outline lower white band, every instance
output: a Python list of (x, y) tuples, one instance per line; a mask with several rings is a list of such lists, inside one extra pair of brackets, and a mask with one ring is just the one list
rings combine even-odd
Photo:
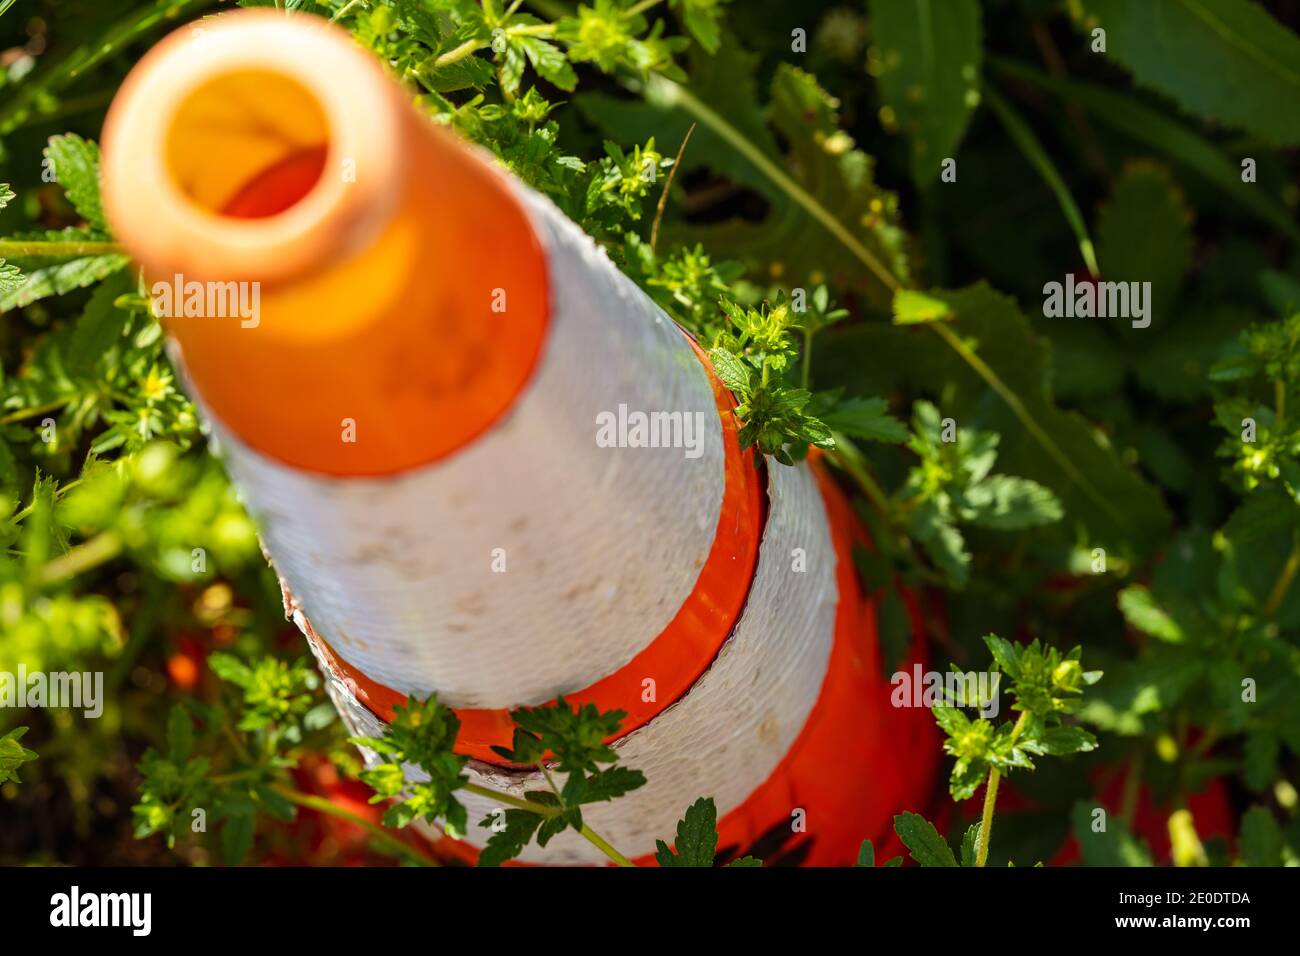
[[(754, 581), (744, 613), (711, 667), (684, 697), (647, 724), (616, 742), (621, 764), (644, 772), (648, 784), (614, 802), (583, 807), (584, 821), (630, 858), (653, 852), (656, 838), (672, 844), (677, 820), (698, 796), (713, 797), (720, 816), (741, 804), (778, 766), (803, 727), (821, 691), (834, 638), (837, 597), (836, 559), (821, 494), (807, 465), (791, 468), (772, 464), (769, 483), (770, 507)], [(551, 864), (597, 864), (607, 859), (581, 836), (569, 830), (541, 848), (531, 844), (520, 859)], [(357, 701), (351, 690), (322, 665), (329, 691), (353, 735), (382, 736), (385, 725)], [(518, 796), (529, 790), (548, 789), (542, 774), (507, 772), (472, 761), (469, 775), (477, 783)], [(464, 794), (470, 822), (469, 842), (480, 847), (491, 833), (476, 824), (500, 807), (487, 798)], [(408, 778), (419, 779), (419, 771), (408, 767)], [(369, 764), (377, 756), (362, 748)], [(294, 613), (300, 628), (304, 623), (300, 612)]]

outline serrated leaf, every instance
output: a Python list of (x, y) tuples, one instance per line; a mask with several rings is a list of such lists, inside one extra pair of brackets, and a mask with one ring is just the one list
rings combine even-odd
[(932, 824), (918, 814), (911, 812), (905, 812), (894, 817), (894, 829), (916, 862), (923, 867), (954, 867), (958, 865), (950, 847)]
[(577, 87), (577, 76), (563, 52), (554, 44), (539, 38), (524, 36), (518, 40), (529, 61), (540, 76), (560, 89), (570, 93)]
[(675, 852), (662, 841), (656, 841), (657, 849), (656, 858), (660, 865), (666, 867), (712, 867), (717, 847), (716, 808), (712, 799), (701, 797), (689, 807), (676, 829)]
[(1294, 107), (1300, 96), (1300, 39), (1280, 23), (1260, 3), (1239, 0), (1080, 0), (1085, 30), (1100, 26), (1106, 30), (1106, 55), (1122, 63), (1140, 84), (1168, 94), (1186, 109), (1207, 118), (1250, 131), (1275, 144), (1289, 146), (1300, 144), (1300, 116)]
[(830, 411), (821, 414), (821, 422), (830, 429), (842, 432), (853, 437), (889, 443), (901, 443), (907, 440), (909, 432), (904, 423), (887, 412), (888, 404), (883, 398), (858, 398), (839, 401)]
[(21, 782), (17, 772), (19, 767), (24, 763), (37, 759), (36, 753), (23, 747), (19, 742), (28, 730), (27, 726), (19, 726), (0, 737), (0, 785), (9, 781)]
[(492, 81), (493, 71), (491, 63), (482, 57), (472, 56), (446, 64), (439, 65), (437, 55), (430, 57), (413, 71), (417, 79), (430, 91), (442, 93), (470, 88), (478, 90), (482, 89)]
[(720, 21), (723, 15), (723, 4), (730, 0), (670, 0), (670, 6), (678, 11), (686, 29), (705, 51), (712, 54), (717, 51), (721, 43)]
[(750, 375), (749, 367), (739, 358), (725, 349), (719, 348), (713, 348), (709, 354), (715, 372), (727, 388), (736, 393), (741, 394), (746, 393), (749, 387)]
[[(505, 829), (493, 833), (478, 858), (477, 865), (481, 867), (495, 867), (517, 856), (527, 845), (542, 823), (544, 818), (539, 814), (518, 810), (505, 810)], [(490, 826), (494, 817), (490, 817), (483, 821), (483, 826)]]
[(130, 261), (127, 255), (111, 254), (77, 258), (29, 270), (23, 281), (14, 288), (11, 282), (7, 292), (0, 286), (0, 312), (27, 305), (40, 299), (53, 295), (58, 295), (93, 284), (125, 267)]
[(100, 194), (100, 152), (97, 144), (70, 133), (51, 137), (44, 153), (51, 163), (55, 179), (62, 187), (72, 205), (93, 229), (104, 232), (108, 229), (105, 219)]
[(892, 112), (911, 146), (911, 170), (914, 181), (923, 187), (939, 177), (942, 160), (953, 157), (980, 96), (980, 72), (982, 57), (982, 25), (978, 0), (871, 0), (869, 7), (874, 45), (870, 61), (875, 67), (881, 100)]

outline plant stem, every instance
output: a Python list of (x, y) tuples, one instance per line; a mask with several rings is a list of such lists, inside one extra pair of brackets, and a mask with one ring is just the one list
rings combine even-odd
[(658, 235), (661, 223), (665, 210), (670, 188), (682, 160), (685, 148), (695, 129), (697, 124), (692, 122), (685, 135), (679, 147), (673, 165), (668, 174), (661, 193), (650, 235), (650, 250), (653, 255), (656, 249)]
[[(976, 867), (985, 867), (988, 855), (993, 817), (1000, 778), (1000, 771), (995, 767), (991, 767), (987, 781), (976, 854)], [(1028, 721), (1029, 712), (1022, 712), (1013, 728), (1010, 739), (1013, 744), (1023, 731)]]
[(125, 250), (117, 242), (101, 241), (40, 241), (4, 240), (0, 243), (0, 258), (42, 257), (65, 258), (117, 254), (124, 254)]
[(865, 246), (848, 228), (774, 162), (766, 153), (751, 142), (730, 122), (680, 84), (659, 74), (653, 74), (650, 80), (651, 86), (667, 104), (679, 106), (711, 130), (752, 164), (843, 245), (891, 291), (902, 290), (903, 284)]
[[(554, 817), (561, 810), (531, 802), (497, 790), (474, 783), (465, 783), (462, 790), (498, 801), (507, 806), (547, 817)], [(588, 826), (584, 825), (580, 832), (582, 836), (599, 849), (619, 866), (628, 867), (635, 866), (629, 859)]]
[(68, 404), (73, 399), (69, 398), (51, 402), (41, 405), (18, 410), (0, 418), (0, 425), (7, 425), (14, 424), (28, 418), (59, 410)]
[(303, 793), (283, 785), (276, 784), (271, 787), (277, 793), (294, 804), (350, 822), (363, 829), (378, 842), (384, 845), (396, 854), (419, 866), (434, 867), (441, 864), (397, 838), (380, 826), (336, 805), (327, 799), (313, 795)]
[(1093, 277), (1100, 275), (1093, 244), (1090, 238), (1083, 216), (1059, 173), (1046, 152), (1030, 128), (1001, 97), (994, 89), (986, 84), (983, 92), (986, 101), (1012, 140), (1043, 179), (1055, 196), (1066, 219), (1076, 237), (1083, 260)]
[(1295, 540), (1291, 551), (1269, 595), (1262, 614), (1267, 618), (1273, 618), (1290, 589), (1300, 568), (1300, 540)]
[(45, 564), (39, 574), (39, 579), (42, 584), (50, 584), (59, 582), (91, 569), (117, 556), (122, 551), (122, 540), (115, 531), (106, 531)]
[(349, 2), (339, 9), (330, 19), (331, 23), (336, 22), (349, 13), (354, 8), (363, 2), (363, 0), (349, 0)]
[(439, 56), (435, 61), (435, 67), (440, 67), (452, 64), (466, 58), (474, 53), (479, 49), (489, 46), (491, 44), (475, 40), (469, 40)]
[(828, 453), (828, 457), (852, 478), (864, 494), (889, 522), (893, 524), (893, 513), (888, 497), (871, 474), (862, 453), (852, 441), (838, 432), (833, 432), (835, 448)]
[(603, 852), (620, 867), (632, 867), (636, 866), (631, 861), (588, 826), (584, 825), (580, 831), (581, 835)]
[(663, 0), (642, 0), (642, 2), (638, 3), (624, 11), (623, 16), (629, 18), (645, 12), (659, 4)]

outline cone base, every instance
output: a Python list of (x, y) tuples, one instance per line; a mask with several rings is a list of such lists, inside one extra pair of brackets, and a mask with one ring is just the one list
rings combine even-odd
[[(891, 685), (880, 655), (874, 602), (862, 593), (852, 556), (854, 544), (869, 545), (870, 539), (842, 491), (819, 463), (812, 464), (825, 505), (837, 559), (836, 577), (840, 597), (830, 661), (820, 695), (800, 735), (774, 772), (741, 804), (719, 820), (719, 852), (725, 859), (752, 854), (770, 865), (851, 866), (864, 839), (872, 839), (878, 858), (888, 858), (903, 849), (893, 830), (893, 816), (905, 810), (928, 810), (941, 753), (938, 729), (928, 708), (897, 708), (891, 705)], [(898, 667), (904, 670), (925, 659), (924, 628), (920, 601), (911, 593), (904, 594), (914, 632), (911, 653)], [(433, 839), (435, 853), (446, 861), (473, 864), (479, 852), (469, 843), (438, 836)], [(633, 859), (637, 865), (655, 865), (652, 854)]]

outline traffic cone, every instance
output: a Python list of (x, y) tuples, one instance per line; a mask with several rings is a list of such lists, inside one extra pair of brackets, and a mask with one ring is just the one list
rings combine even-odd
[[(850, 863), (862, 838), (886, 838), (893, 813), (924, 801), (940, 752), (929, 713), (893, 709), (876, 638), (874, 605), (859, 592), (850, 549), (870, 545), (839, 490), (817, 465), (759, 467), (739, 448), (731, 398), (691, 340), (551, 203), (415, 111), (398, 85), (343, 32), (308, 17), (247, 10), (204, 21), (164, 39), (129, 75), (111, 108), (104, 130), (104, 201), (115, 232), (144, 268), (185, 378), (284, 584), (287, 609), (309, 639), (335, 703), (353, 734), (379, 737), (397, 702), (434, 693), (459, 714), (471, 779), (516, 795), (545, 785), (539, 775), (505, 765), (489, 748), (510, 743), (510, 709), (565, 698), (629, 713), (614, 747), (649, 783), (612, 803), (584, 807), (584, 819), (622, 852), (645, 863), (698, 795), (715, 798), (723, 848), (782, 844), (787, 859), (822, 865)], [(524, 861), (585, 865), (605, 859), (574, 832), (522, 855)], [(466, 840), (443, 848), (471, 858), (488, 833), (472, 826)], [(464, 795), (472, 822), (496, 809), (487, 798)], [(909, 596), (911, 610), (919, 655), (920, 610)]]

